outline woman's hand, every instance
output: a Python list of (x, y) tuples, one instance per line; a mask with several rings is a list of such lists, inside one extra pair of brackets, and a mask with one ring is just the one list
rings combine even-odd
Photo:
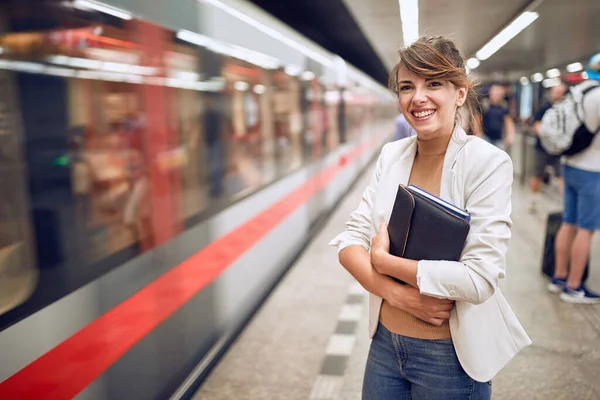
[(407, 285), (403, 285), (395, 283), (388, 285), (387, 295), (384, 297), (387, 302), (394, 307), (401, 309), (424, 321), (437, 326), (441, 326), (445, 320), (450, 319), (450, 312), (454, 307), (454, 301), (446, 299), (439, 299), (421, 294), (418, 289), (412, 287)]
[(370, 252), (372, 266), (374, 267), (376, 271), (382, 274), (386, 274), (384, 266), (387, 264), (384, 261), (385, 257), (389, 255), (390, 243), (389, 236), (386, 223), (382, 223), (376, 236), (373, 237), (371, 243), (371, 254)]

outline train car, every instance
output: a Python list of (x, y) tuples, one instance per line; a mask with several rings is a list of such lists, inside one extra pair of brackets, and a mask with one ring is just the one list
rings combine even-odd
[(3, 189), (0, 195), (0, 381), (0, 399), (163, 399), (189, 396), (314, 234), (319, 224), (392, 134), (396, 105), (387, 90), (333, 54), (329, 53), (249, 3), (231, 0), (171, 1), (113, 0), (102, 3), (90, 0), (8, 0), (0, 3), (0, 177)]

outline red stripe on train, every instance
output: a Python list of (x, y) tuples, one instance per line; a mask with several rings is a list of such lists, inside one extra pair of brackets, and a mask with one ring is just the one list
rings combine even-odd
[(48, 400), (73, 398), (98, 377), (132, 347), (216, 278), (228, 267), (293, 212), (334, 179), (347, 163), (352, 161), (375, 143), (373, 139), (356, 147), (344, 155), (339, 162), (324, 169), (277, 202), (240, 226), (216, 240), (83, 328), (0, 384), (0, 399), (43, 399)]

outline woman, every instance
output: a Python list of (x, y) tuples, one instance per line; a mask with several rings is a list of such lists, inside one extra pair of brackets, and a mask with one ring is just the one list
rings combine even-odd
[[(441, 37), (424, 37), (399, 52), (400, 60), (391, 74), (390, 87), (398, 95), (400, 108), (417, 136), (385, 144), (374, 173), (358, 207), (351, 215), (344, 232), (330, 243), (338, 247), (340, 263), (370, 292), (370, 312), (369, 331), (373, 339), (367, 363), (363, 386), (363, 398), (367, 400), (386, 399), (478, 399), (491, 399), (491, 378), (519, 351), (531, 343), (498, 288), (499, 279), (504, 277), (505, 255), (511, 233), (511, 206), (512, 164), (507, 154), (479, 138), (467, 135), (460, 125), (457, 109), (466, 105), (472, 113), (474, 105), (473, 84), (467, 79), (464, 61), (453, 43)], [(414, 184), (470, 212), (471, 227), (460, 262), (403, 259), (389, 254), (389, 239), (386, 226), (399, 184)], [(407, 285), (398, 284), (392, 277), (405, 281)]]

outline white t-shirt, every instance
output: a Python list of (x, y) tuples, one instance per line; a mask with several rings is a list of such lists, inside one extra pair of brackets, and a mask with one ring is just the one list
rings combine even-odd
[[(597, 133), (591, 145), (585, 151), (573, 156), (565, 157), (565, 164), (583, 170), (596, 172), (600, 172), (600, 133)], [(600, 128), (600, 88), (596, 88), (585, 95), (583, 106), (584, 108), (585, 123), (586, 127), (592, 132), (597, 132)], [(585, 81), (582, 85), (588, 85)]]

